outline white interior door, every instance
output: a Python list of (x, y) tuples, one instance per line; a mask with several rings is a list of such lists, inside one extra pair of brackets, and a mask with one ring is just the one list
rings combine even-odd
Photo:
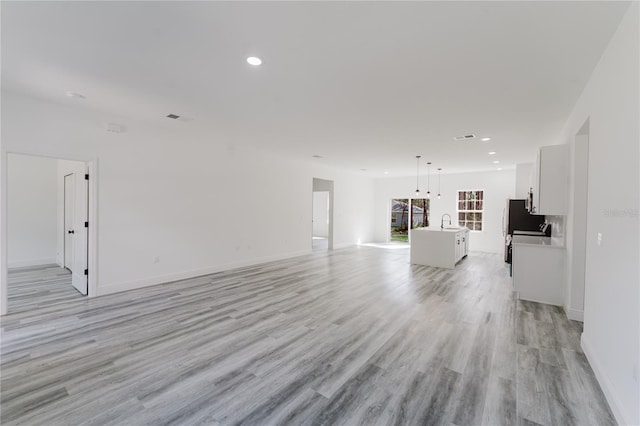
[(72, 284), (82, 295), (87, 295), (88, 289), (88, 276), (84, 273), (87, 269), (88, 259), (88, 229), (85, 225), (88, 221), (88, 180), (85, 179), (86, 168), (83, 164), (74, 174), (74, 179), (75, 183), (74, 204), (73, 208), (74, 214), (72, 240), (73, 259), (72, 266)]
[(75, 205), (74, 201), (75, 195), (75, 174), (71, 174), (64, 176), (64, 226), (63, 230), (64, 242), (64, 253), (63, 266), (71, 271), (73, 267), (73, 239), (75, 223), (74, 222), (74, 211)]

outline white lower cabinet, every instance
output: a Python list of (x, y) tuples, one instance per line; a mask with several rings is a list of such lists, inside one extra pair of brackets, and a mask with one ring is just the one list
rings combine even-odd
[[(519, 299), (561, 306), (563, 305), (564, 288), (563, 283), (565, 259), (565, 247), (550, 244), (516, 243), (518, 238), (526, 238), (515, 236), (513, 245), (512, 268), (513, 283)], [(528, 237), (532, 241), (537, 238), (545, 237)]]
[(469, 230), (467, 229), (463, 231), (463, 238), (462, 242), (463, 248), (463, 257), (468, 255), (469, 249)]
[(457, 262), (463, 258), (463, 257), (467, 256), (468, 252), (469, 230), (465, 229), (456, 233), (456, 237), (455, 238), (456, 242), (455, 253), (455, 261)]

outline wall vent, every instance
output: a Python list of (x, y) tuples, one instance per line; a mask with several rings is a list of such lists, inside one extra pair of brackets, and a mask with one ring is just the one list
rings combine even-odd
[(169, 114), (165, 117), (173, 119), (177, 119), (181, 117), (178, 115), (173, 114)]

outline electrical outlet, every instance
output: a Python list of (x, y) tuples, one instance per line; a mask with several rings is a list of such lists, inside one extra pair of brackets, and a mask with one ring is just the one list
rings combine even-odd
[(155, 256), (153, 259), (153, 263), (156, 264), (160, 263), (160, 259), (159, 256)]
[(600, 246), (601, 246), (602, 242), (602, 233), (598, 233), (597, 236), (597, 245)]

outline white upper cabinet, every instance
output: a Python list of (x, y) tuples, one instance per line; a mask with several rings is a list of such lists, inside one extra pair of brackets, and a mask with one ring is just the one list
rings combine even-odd
[(541, 147), (538, 153), (536, 164), (533, 171), (533, 209), (532, 213), (543, 215), (566, 215), (568, 210), (569, 158), (569, 145), (554, 145), (550, 146)]

